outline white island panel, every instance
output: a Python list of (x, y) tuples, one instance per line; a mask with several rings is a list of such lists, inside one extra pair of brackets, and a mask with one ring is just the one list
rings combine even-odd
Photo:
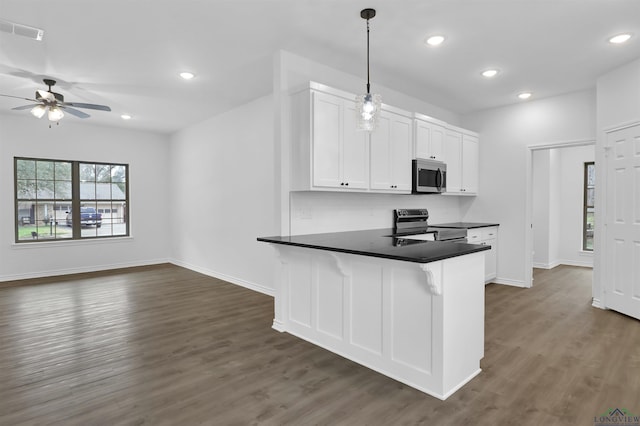
[(343, 253), (318, 249), (275, 244), (281, 262), (276, 295), (274, 329), (288, 332), (436, 397), (444, 400), (480, 372), (480, 361), (484, 352), (484, 253), (478, 252), (425, 264)]
[(382, 356), (383, 333), (382, 329), (383, 323), (383, 284), (382, 267), (378, 265), (372, 265), (368, 262), (363, 263), (353, 259), (353, 268), (359, 272), (351, 277), (351, 296), (350, 300), (351, 340), (352, 345), (370, 352), (374, 355)]

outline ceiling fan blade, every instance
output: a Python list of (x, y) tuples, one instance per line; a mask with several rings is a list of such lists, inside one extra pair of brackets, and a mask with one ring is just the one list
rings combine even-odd
[(65, 105), (59, 105), (59, 107), (63, 109), (66, 112), (79, 118), (87, 118), (91, 116), (79, 110), (78, 110)]
[(11, 109), (14, 110), (22, 110), (31, 109), (35, 107), (35, 106), (42, 105), (42, 104), (37, 103), (39, 104), (33, 104), (21, 106), (13, 108)]
[(42, 90), (37, 90), (36, 92), (40, 97), (41, 99), (46, 100), (52, 102), (56, 100), (54, 95), (50, 92)]
[(39, 102), (35, 99), (27, 98), (15, 96), (9, 95), (0, 94), (0, 96), (13, 98), (25, 100), (35, 102)]
[(60, 105), (66, 106), (70, 106), (80, 108), (92, 109), (97, 110), (107, 111), (111, 111), (111, 108), (107, 106), (94, 104), (81, 103), (71, 102), (65, 102)]

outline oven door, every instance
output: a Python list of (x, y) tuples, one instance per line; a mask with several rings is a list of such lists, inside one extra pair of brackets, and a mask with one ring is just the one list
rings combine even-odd
[(425, 160), (413, 160), (413, 193), (441, 193), (446, 191), (446, 165), (441, 162)]

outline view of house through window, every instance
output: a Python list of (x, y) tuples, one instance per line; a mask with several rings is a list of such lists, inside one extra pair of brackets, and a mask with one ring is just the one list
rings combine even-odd
[(588, 251), (593, 251), (594, 222), (594, 206), (595, 198), (594, 200), (595, 177), (595, 166), (594, 162), (586, 162), (584, 169), (584, 185), (583, 230), (583, 250)]
[(75, 239), (120, 236), (129, 235), (129, 226), (127, 217), (128, 195), (128, 166), (121, 164), (110, 164), (23, 158), (15, 158), (16, 236), (16, 242)]

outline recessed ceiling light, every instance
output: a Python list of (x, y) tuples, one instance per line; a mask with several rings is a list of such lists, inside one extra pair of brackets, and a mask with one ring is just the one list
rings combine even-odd
[(490, 78), (495, 77), (499, 72), (499, 70), (495, 69), (487, 69), (481, 73), (483, 77)]
[(440, 35), (433, 35), (435, 36), (431, 36), (426, 39), (426, 44), (433, 46), (437, 46), (441, 44), (442, 44), (445, 39), (445, 37)]
[(524, 100), (529, 99), (532, 95), (532, 93), (528, 92), (523, 92), (519, 94), (518, 93), (518, 98)]
[(616, 44), (620, 44), (624, 43), (630, 39), (631, 38), (631, 34), (625, 33), (623, 34), (619, 34), (608, 39), (609, 43)]
[(189, 80), (195, 77), (195, 76), (193, 73), (189, 72), (182, 72), (178, 75), (180, 75), (180, 77), (186, 80)]
[(128, 120), (132, 118), (131, 115), (126, 114), (122, 114), (121, 117), (124, 120)]

